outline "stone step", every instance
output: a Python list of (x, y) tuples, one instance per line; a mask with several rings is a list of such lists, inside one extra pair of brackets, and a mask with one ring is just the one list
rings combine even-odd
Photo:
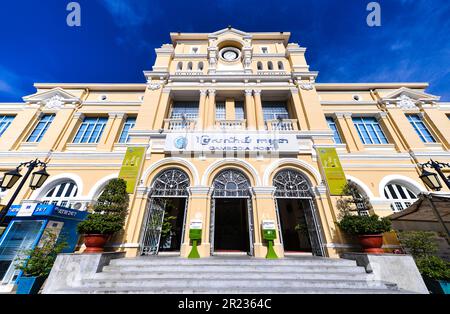
[(141, 264), (131, 265), (122, 265), (118, 266), (114, 265), (105, 266), (102, 272), (140, 272), (144, 273), (153, 272), (182, 272), (188, 270), (195, 273), (199, 273), (207, 270), (210, 272), (228, 272), (233, 273), (258, 272), (265, 272), (269, 271), (274, 272), (284, 272), (288, 273), (303, 272), (340, 272), (359, 273), (364, 272), (364, 268), (355, 266), (325, 265), (312, 265), (308, 266), (302, 265), (279, 265), (275, 264), (271, 265), (211, 265), (204, 264), (190, 265), (157, 265)]
[(286, 265), (328, 265), (351, 266), (356, 266), (356, 262), (351, 260), (324, 258), (288, 258), (273, 260), (261, 259), (245, 257), (241, 258), (236, 257), (234, 258), (225, 258), (219, 257), (195, 259), (190, 259), (175, 257), (142, 257), (138, 258), (132, 258), (116, 259), (111, 261), (110, 265), (124, 266), (133, 265), (162, 265), (166, 266), (175, 265), (177, 266), (182, 265), (239, 265), (237, 266), (246, 265), (275, 265), (279, 266)]
[(115, 279), (111, 280), (107, 279), (92, 278), (81, 281), (84, 287), (95, 288), (114, 288), (125, 287), (144, 288), (150, 290), (173, 289), (194, 289), (200, 287), (212, 289), (242, 289), (247, 287), (258, 288), (270, 287), (274, 289), (281, 288), (312, 288), (367, 289), (387, 289), (385, 283), (379, 281), (363, 280), (328, 280), (322, 279), (304, 280), (286, 279), (282, 280), (272, 279), (223, 279), (219, 280), (213, 279), (199, 279), (167, 278), (149, 281), (145, 281), (138, 279)]
[(243, 273), (239, 272), (232, 273), (228, 272), (216, 272), (207, 270), (209, 271), (195, 272), (188, 271), (172, 272), (144, 272), (106, 272), (95, 274), (95, 280), (113, 280), (117, 279), (124, 280), (129, 280), (138, 279), (142, 281), (145, 280), (158, 280), (168, 278), (191, 279), (264, 279), (274, 279), (283, 280), (287, 279), (304, 280), (318, 279), (335, 280), (368, 280), (372, 277), (363, 271), (358, 273), (356, 272), (297, 272), (293, 273), (273, 272), (263, 272), (259, 271)]
[(68, 294), (235, 294), (239, 295), (246, 294), (253, 294), (257, 295), (270, 294), (409, 294), (410, 292), (403, 290), (379, 289), (349, 289), (321, 288), (310, 287), (304, 288), (280, 288), (274, 289), (270, 287), (264, 288), (255, 288), (251, 287), (247, 288), (221, 289), (214, 289), (206, 287), (185, 288), (159, 289), (152, 290), (132, 287), (119, 287), (117, 288), (77, 288), (61, 290), (57, 293)]

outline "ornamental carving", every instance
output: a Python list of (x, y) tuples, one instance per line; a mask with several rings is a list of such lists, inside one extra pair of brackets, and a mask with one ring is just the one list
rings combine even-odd
[(61, 96), (57, 95), (55, 95), (47, 100), (45, 103), (46, 103), (45, 108), (50, 109), (59, 109), (63, 107), (64, 105), (64, 100)]
[(312, 83), (301, 83), (300, 86), (301, 89), (304, 90), (313, 90), (314, 87)]
[(161, 88), (161, 84), (159, 83), (150, 83), (148, 86), (149, 89), (153, 91), (156, 90), (160, 89)]
[(401, 95), (398, 99), (398, 107), (402, 109), (416, 109), (417, 107), (413, 99), (412, 99), (406, 95)]

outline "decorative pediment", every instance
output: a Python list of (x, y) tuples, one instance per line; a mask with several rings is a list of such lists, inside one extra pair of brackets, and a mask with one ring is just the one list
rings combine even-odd
[(400, 108), (404, 110), (411, 110), (418, 109), (418, 105), (422, 105), (425, 103), (431, 103), (439, 101), (440, 97), (419, 91), (404, 87), (396, 90), (386, 95), (382, 98), (382, 102), (386, 105), (395, 105)]
[(234, 34), (243, 37), (247, 38), (251, 38), (251, 35), (248, 33), (238, 30), (234, 28), (229, 27), (224, 29), (223, 29), (210, 34), (209, 35), (208, 37), (211, 38), (216, 38), (220, 36), (222, 36), (226, 34)]
[(64, 105), (68, 104), (79, 103), (80, 99), (74, 95), (58, 87), (44, 92), (40, 92), (27, 96), (23, 97), (23, 100), (28, 103), (44, 104), (46, 109), (61, 109)]

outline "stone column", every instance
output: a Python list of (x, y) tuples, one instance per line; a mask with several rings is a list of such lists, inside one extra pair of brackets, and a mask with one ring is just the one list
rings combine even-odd
[(407, 152), (406, 148), (403, 144), (402, 140), (400, 139), (388, 118), (388, 114), (385, 112), (379, 112), (376, 117), (382, 128), (390, 144), (394, 144), (398, 152)]
[(345, 123), (345, 129), (349, 131), (348, 132), (346, 136), (348, 148), (350, 152), (364, 151), (364, 145), (353, 122), (352, 117), (352, 113), (348, 112), (344, 112), (346, 113), (342, 113), (344, 117)]
[(184, 258), (188, 256), (192, 248), (189, 237), (189, 227), (191, 219), (199, 219), (203, 221), (202, 238), (201, 243), (198, 249), (201, 258), (210, 256), (210, 218), (210, 188), (206, 186), (194, 186), (187, 189), (189, 192), (188, 209), (186, 215), (186, 225), (184, 229), (184, 242), (181, 247), (180, 255)]
[[(154, 81), (149, 83), (147, 88), (145, 91), (143, 102), (140, 107), (136, 120), (135, 126), (132, 130), (139, 131), (149, 131), (153, 130), (153, 125), (162, 94), (162, 84), (158, 82)], [(142, 138), (131, 138), (131, 143), (138, 143), (142, 141)]]
[(109, 113), (109, 118), (99, 142), (97, 149), (100, 151), (112, 151), (113, 147), (119, 136), (122, 129), (123, 124), (127, 117), (126, 113), (119, 112), (117, 113)]
[(256, 118), (254, 106), (253, 97), (252, 98), (253, 91), (251, 90), (245, 90), (245, 111), (246, 115), (247, 129), (250, 130), (255, 130), (256, 128)]
[(255, 111), (256, 123), (258, 130), (262, 131), (264, 130), (265, 131), (266, 130), (263, 112), (262, 105), (261, 94), (261, 90), (254, 90), (254, 97)]
[(201, 91), (200, 89), (199, 109), (197, 122), (196, 127), (197, 130), (203, 130), (205, 127), (206, 116), (206, 112), (207, 104), (206, 105), (207, 97), (207, 90), (203, 89)]
[(305, 117), (305, 113), (303, 109), (298, 90), (298, 88), (290, 88), (292, 103), (294, 111), (294, 113), (297, 119), (299, 124), (300, 130), (308, 130), (308, 125)]
[(284, 250), (281, 244), (278, 224), (279, 224), (276, 210), (274, 196), (275, 188), (271, 186), (266, 187), (255, 187), (252, 189), (254, 194), (253, 203), (253, 214), (254, 236), (254, 253), (255, 257), (264, 258), (267, 253), (267, 244), (262, 238), (262, 234), (261, 225), (263, 220), (274, 220), (277, 227), (277, 238), (274, 242), (274, 248), (278, 257), (284, 257)]
[(308, 130), (328, 130), (328, 127), (323, 110), (320, 103), (319, 96), (312, 82), (308, 83), (304, 82), (300, 84), (300, 88), (298, 89), (303, 109), (308, 127)]
[(12, 150), (23, 141), (25, 136), (30, 133), (30, 128), (35, 120), (38, 118), (41, 111), (41, 106), (36, 104), (27, 104), (24, 109), (17, 114), (14, 118), (10, 125), (0, 138), (0, 150), (5, 151)]
[(215, 102), (216, 90), (212, 89), (208, 89), (208, 99), (206, 111), (207, 113), (206, 118), (205, 129), (210, 129), (214, 128), (215, 124)]
[(404, 111), (400, 108), (389, 105), (386, 106), (387, 112), (392, 122), (394, 127), (399, 135), (405, 143), (406, 147), (412, 150), (417, 149), (425, 149), (425, 144), (421, 140), (408, 120), (406, 116)]
[(235, 120), (235, 103), (233, 98), (227, 98), (225, 102), (226, 116), (226, 120)]
[(80, 112), (75, 112), (70, 123), (68, 127), (65, 131), (60, 142), (58, 144), (56, 150), (59, 151), (63, 151), (68, 143), (72, 140), (79, 128), (84, 119), (84, 114)]
[(164, 120), (167, 116), (168, 110), (169, 112), (170, 97), (171, 89), (169, 88), (163, 88), (160, 100), (158, 104), (158, 109), (157, 107), (155, 118), (153, 122), (153, 126), (152, 130), (157, 130), (163, 128), (164, 124)]

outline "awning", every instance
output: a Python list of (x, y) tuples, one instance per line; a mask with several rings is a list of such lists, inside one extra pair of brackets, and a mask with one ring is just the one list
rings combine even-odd
[(401, 222), (412, 221), (438, 223), (450, 238), (449, 227), (446, 225), (450, 223), (450, 193), (422, 193), (418, 195), (418, 200), (404, 211), (388, 216), (393, 221), (397, 221)]

